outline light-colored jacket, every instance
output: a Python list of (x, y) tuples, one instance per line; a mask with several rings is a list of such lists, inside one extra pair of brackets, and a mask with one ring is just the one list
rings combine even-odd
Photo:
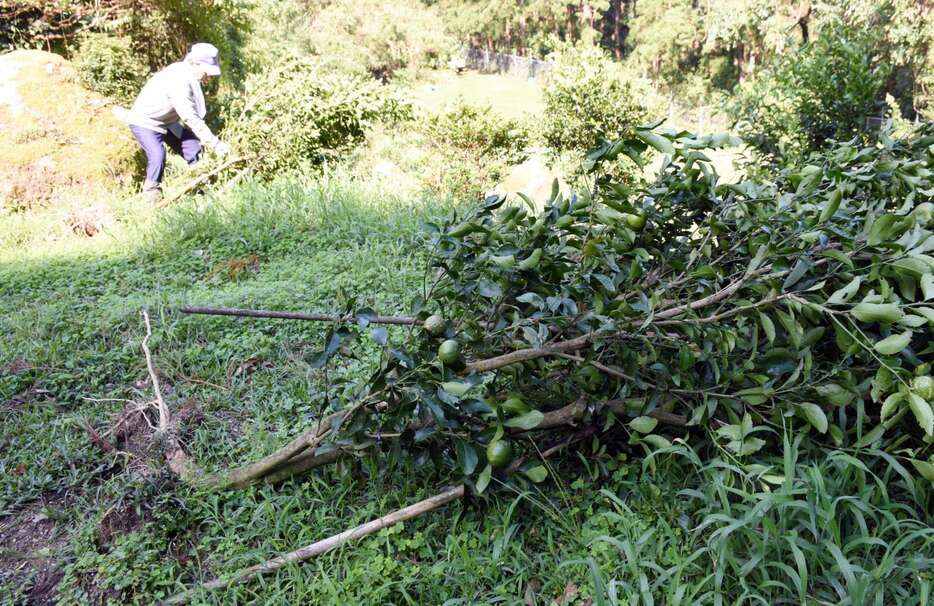
[(213, 148), (220, 142), (204, 121), (206, 111), (204, 97), (200, 83), (189, 64), (183, 61), (171, 64), (152, 76), (140, 92), (132, 108), (121, 117), (128, 124), (164, 133), (171, 131), (177, 136), (181, 136), (182, 128), (181, 123), (189, 127), (203, 144)]

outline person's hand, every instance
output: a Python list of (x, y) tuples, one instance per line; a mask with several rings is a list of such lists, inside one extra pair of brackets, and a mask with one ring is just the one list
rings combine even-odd
[(230, 153), (230, 146), (226, 143), (220, 140), (215, 146), (213, 152), (219, 157), (225, 156)]

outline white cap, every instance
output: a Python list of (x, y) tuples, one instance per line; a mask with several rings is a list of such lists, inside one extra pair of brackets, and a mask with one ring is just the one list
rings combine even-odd
[(192, 46), (190, 52), (186, 55), (186, 60), (190, 62), (195, 63), (204, 68), (208, 75), (217, 76), (221, 73), (218, 56), (219, 52), (215, 46), (208, 43), (197, 43)]

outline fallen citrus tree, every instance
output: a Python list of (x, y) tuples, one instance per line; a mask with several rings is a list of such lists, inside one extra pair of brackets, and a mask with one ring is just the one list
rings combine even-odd
[[(805, 166), (776, 175), (773, 180), (720, 184), (702, 149), (735, 142), (726, 136), (700, 137), (645, 128), (624, 139), (605, 143), (587, 157), (593, 190), (565, 199), (556, 190), (543, 212), (536, 215), (493, 196), (462, 216), (433, 227), (433, 250), (421, 294), (408, 316), (381, 316), (352, 304), (335, 314), (185, 307), (185, 312), (330, 322), (324, 347), (308, 362), (321, 368), (353, 353), (352, 343), (371, 338), (381, 349), (379, 366), (367, 380), (329, 388), (331, 410), (277, 451), (248, 465), (208, 476), (176, 455), (178, 473), (216, 488), (239, 488), (259, 482), (275, 482), (358, 453), (399, 447), (417, 459), (449, 467), (460, 483), (407, 508), (174, 596), (165, 603), (176, 603), (296, 563), (472, 492), (484, 492), (496, 474), (540, 482), (548, 477), (547, 459), (587, 439), (594, 459), (608, 448), (643, 449), (649, 463), (678, 436), (722, 463), (766, 477), (775, 459), (766, 453), (790, 447), (789, 432), (805, 433), (838, 457), (864, 449), (893, 466), (920, 507), (914, 482), (934, 482), (934, 382), (930, 375), (934, 349), (934, 232), (934, 126), (926, 125), (904, 142), (881, 136), (881, 144), (866, 149), (844, 142)], [(624, 185), (610, 181), (601, 167), (626, 157), (641, 166), (649, 145), (666, 155), (654, 181)], [(930, 529), (911, 532), (904, 541), (924, 540)]]
[[(494, 196), (452, 221), (432, 226), (434, 247), (422, 294), (413, 304), (411, 317), (387, 321), (409, 326), (391, 334), (372, 310), (347, 307), (342, 315), (307, 318), (332, 322), (324, 348), (310, 361), (315, 368), (335, 363), (355, 340), (371, 338), (383, 349), (379, 367), (368, 380), (343, 388), (326, 415), (277, 451), (256, 462), (208, 477), (215, 487), (240, 487), (262, 481), (277, 481), (349, 454), (381, 449), (394, 442), (418, 457), (458, 469), (474, 490), (481, 493), (498, 470), (521, 473), (536, 482), (548, 475), (537, 452), (576, 437), (624, 429), (629, 446), (649, 450), (667, 445), (674, 433), (708, 440), (728, 456), (747, 460), (787, 430), (803, 430), (834, 446), (874, 444), (912, 463), (918, 474), (934, 481), (934, 463), (929, 458), (934, 431), (931, 326), (934, 322), (934, 226), (932, 219), (934, 129), (928, 124), (904, 142), (887, 139), (868, 149), (844, 142), (802, 167), (775, 175), (774, 180), (722, 184), (701, 150), (736, 142), (727, 137), (640, 129), (620, 141), (606, 142), (586, 158), (594, 189), (569, 197), (555, 195), (540, 215)], [(654, 181), (623, 185), (601, 176), (607, 163), (632, 160), (641, 166), (649, 145), (666, 155)]]

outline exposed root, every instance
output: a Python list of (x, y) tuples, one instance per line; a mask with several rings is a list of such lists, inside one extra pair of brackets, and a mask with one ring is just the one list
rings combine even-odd
[(146, 335), (142, 342), (142, 348), (145, 355), (148, 371), (152, 382), (155, 399), (149, 406), (156, 410), (158, 417), (157, 425), (153, 425), (141, 410), (142, 416), (155, 432), (154, 439), (164, 442), (166, 462), (170, 470), (185, 482), (192, 482), (202, 477), (203, 473), (194, 462), (189, 459), (181, 446), (176, 435), (176, 428), (169, 409), (163, 397), (158, 377), (149, 347), (148, 342), (152, 335), (151, 325), (147, 311), (143, 309), (142, 313), (146, 329)]
[(146, 335), (142, 342), (142, 348), (145, 355), (148, 371), (152, 380), (154, 394), (156, 399), (153, 405), (158, 412), (159, 422), (158, 426), (156, 430), (161, 433), (165, 433), (169, 431), (169, 427), (171, 415), (162, 395), (160, 386), (158, 376), (155, 370), (150, 351), (148, 347), (148, 341), (152, 335), (150, 321), (147, 310), (143, 310), (142, 313), (146, 328)]

